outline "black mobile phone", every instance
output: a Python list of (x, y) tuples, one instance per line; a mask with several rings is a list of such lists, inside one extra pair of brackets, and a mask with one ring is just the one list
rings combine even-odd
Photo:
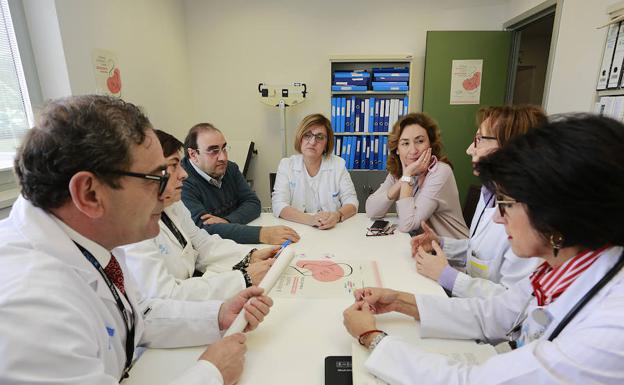
[(352, 376), (352, 356), (327, 356), (325, 359), (325, 385), (353, 385)]
[(389, 223), (388, 221), (384, 220), (375, 220), (371, 226), (370, 229), (372, 231), (383, 231), (388, 227)]

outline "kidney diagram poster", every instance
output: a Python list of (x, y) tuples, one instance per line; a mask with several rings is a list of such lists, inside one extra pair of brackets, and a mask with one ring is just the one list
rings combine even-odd
[(96, 93), (114, 96), (121, 97), (122, 86), (121, 73), (118, 63), (117, 56), (112, 52), (100, 49), (94, 49), (92, 53), (92, 58), (96, 84)]
[(480, 102), (483, 60), (452, 60), (452, 66), (450, 100), (450, 105), (475, 104), (479, 104)]

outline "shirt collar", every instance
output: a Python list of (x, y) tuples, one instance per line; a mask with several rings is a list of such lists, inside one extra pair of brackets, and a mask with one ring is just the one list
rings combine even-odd
[(489, 202), (489, 204), (485, 207), (493, 207), (495, 206), (495, 202), (492, 198), (494, 194), (491, 190), (489, 190), (484, 184), (481, 188), (481, 193), (483, 197), (484, 202)]
[(221, 188), (222, 182), (222, 178), (224, 177), (218, 178), (220, 179), (213, 178), (202, 170), (191, 161), (189, 159), (189, 162), (196, 172), (210, 184), (218, 188)]
[(53, 219), (69, 237), (73, 241), (81, 246), (90, 252), (96, 259), (104, 269), (108, 265), (111, 256), (110, 251), (93, 241), (80, 234), (54, 215), (50, 215)]

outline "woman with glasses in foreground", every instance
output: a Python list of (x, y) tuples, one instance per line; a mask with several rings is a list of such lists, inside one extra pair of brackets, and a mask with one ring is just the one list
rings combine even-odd
[(333, 154), (334, 137), (330, 121), (321, 114), (313, 114), (305, 117), (299, 125), (294, 142), (295, 150), (299, 153), (281, 160), (277, 172), (274, 189), (272, 195), (272, 209), (275, 216), (288, 220), (313, 226), (323, 229), (328, 229), (356, 214), (358, 207), (358, 201), (354, 186), (345, 165), (345, 160)]
[[(470, 237), (461, 239), (439, 236), (426, 223), (422, 223), (423, 233), (412, 238), (412, 253), (416, 260), (416, 266), (419, 273), (436, 281), (455, 297), (485, 297), (499, 294), (518, 281), (529, 275), (540, 262), (539, 258), (525, 259), (517, 257), (512, 251), (503, 226), (494, 222), (495, 202), (494, 192), (483, 186), (470, 228)], [(476, 165), (481, 158), (496, 151), (512, 139), (546, 123), (548, 118), (540, 107), (532, 106), (500, 106), (481, 108), (477, 115), (477, 133), (465, 152), (471, 157), (474, 176), (480, 176)]]
[[(500, 295), (487, 298), (443, 298), (439, 296), (419, 295), (378, 288), (367, 288), (356, 291), (356, 303), (344, 311), (344, 323), (349, 333), (374, 350), (364, 365), (375, 375), (392, 384), (620, 384), (624, 383), (624, 322), (624, 274), (620, 271), (624, 263), (624, 227), (621, 222), (624, 217), (624, 125), (611, 119), (595, 116), (571, 116), (550, 123), (513, 140), (503, 148), (481, 160), (477, 166), (484, 184), (495, 191), (500, 202), (496, 220), (504, 225), (513, 251), (520, 257), (541, 256), (545, 261), (531, 275)], [(480, 365), (460, 364), (444, 356), (427, 352), (377, 330), (375, 315), (396, 310), (420, 320), (420, 336), (427, 337), (483, 340), (494, 344), (508, 340), (508, 346), (516, 349), (495, 356)]]
[(438, 234), (455, 238), (464, 238), (468, 236), (468, 229), (462, 215), (457, 186), (448, 158), (442, 153), (442, 144), (438, 125), (431, 117), (423, 113), (411, 113), (399, 119), (394, 125), (388, 139), (387, 177), (381, 185), (366, 201), (366, 213), (371, 218), (380, 218), (386, 215), (391, 206), (396, 203), (396, 209), (398, 216), (398, 229), (403, 232), (419, 231), (422, 222), (428, 222)]

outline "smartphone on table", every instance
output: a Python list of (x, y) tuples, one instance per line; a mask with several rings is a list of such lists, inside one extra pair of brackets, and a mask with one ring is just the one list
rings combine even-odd
[(375, 220), (371, 226), (370, 229), (371, 232), (382, 232), (386, 230), (389, 226), (389, 221), (383, 220)]

